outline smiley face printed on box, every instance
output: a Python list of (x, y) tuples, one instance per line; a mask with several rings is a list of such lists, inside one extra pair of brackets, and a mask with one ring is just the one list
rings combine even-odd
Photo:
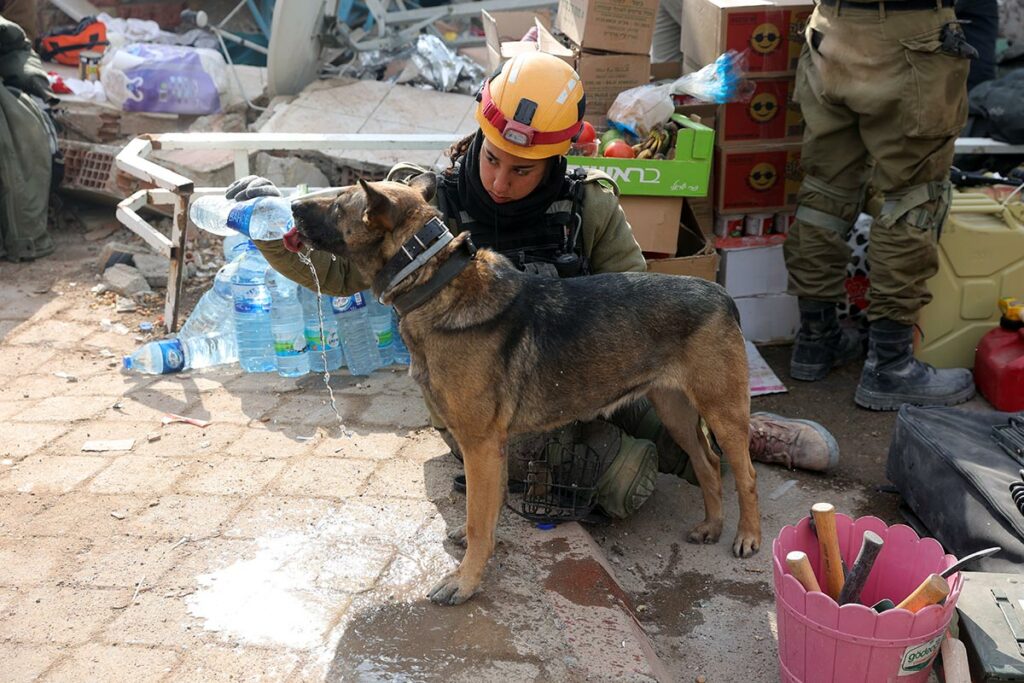
[(774, 186), (778, 179), (778, 174), (775, 168), (771, 163), (765, 162), (761, 162), (754, 165), (748, 176), (748, 183), (753, 190), (761, 192), (768, 191)]
[(752, 33), (750, 39), (750, 45), (755, 52), (764, 55), (768, 54), (778, 49), (781, 42), (781, 35), (780, 31), (776, 25), (768, 21), (757, 26)]
[(748, 107), (748, 113), (753, 120), (759, 123), (768, 123), (775, 117), (778, 112), (779, 108), (777, 99), (775, 95), (769, 92), (763, 92), (754, 96), (751, 100)]

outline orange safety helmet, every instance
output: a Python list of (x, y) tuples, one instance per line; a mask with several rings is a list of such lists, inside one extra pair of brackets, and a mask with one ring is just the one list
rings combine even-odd
[(579, 76), (574, 69), (561, 59), (547, 53), (532, 52), (518, 55), (509, 60), (485, 83), (479, 94), (475, 117), (485, 137), (491, 144), (508, 153), (521, 158), (540, 159), (566, 154), (582, 129), (582, 120), (585, 109), (585, 96)]

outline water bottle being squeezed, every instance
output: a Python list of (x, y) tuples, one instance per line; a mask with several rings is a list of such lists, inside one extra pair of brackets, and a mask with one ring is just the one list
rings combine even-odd
[(294, 225), (290, 199), (282, 197), (260, 197), (241, 202), (218, 195), (208, 195), (195, 200), (191, 205), (189, 216), (195, 225), (210, 233), (223, 236), (230, 236), (236, 233), (240, 233), (253, 240), (268, 241), (282, 238)]

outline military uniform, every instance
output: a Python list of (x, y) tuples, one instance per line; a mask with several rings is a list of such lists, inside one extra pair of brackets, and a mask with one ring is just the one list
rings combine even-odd
[(805, 31), (806, 42), (798, 65), (795, 94), (806, 122), (801, 160), (805, 175), (798, 197), (797, 217), (784, 246), (790, 292), (800, 297), (801, 327), (794, 345), (790, 371), (793, 378), (811, 381), (823, 378), (831, 368), (859, 357), (861, 344), (837, 323), (835, 304), (845, 300), (845, 277), (851, 251), (846, 242), (861, 210), (874, 214), (868, 245), (870, 276), (868, 319), (871, 325), (867, 359), (855, 399), (860, 406), (890, 411), (905, 402), (920, 405), (951, 405), (969, 399), (974, 390), (967, 370), (936, 370), (912, 358), (913, 328), (921, 308), (932, 299), (924, 283), (938, 271), (937, 239), (950, 205), (949, 171), (956, 137), (965, 124), (967, 112), (966, 83), (972, 49), (965, 41), (950, 0), (899, 0), (861, 3), (844, 0), (823, 0), (813, 11)]
[(948, 177), (956, 137), (967, 119), (966, 80), (970, 60), (943, 52), (942, 34), (956, 19), (951, 7), (901, 11), (896, 0), (881, 7), (858, 9), (855, 3), (817, 6), (806, 29), (806, 43), (798, 65), (796, 91), (806, 124), (802, 155), (805, 177), (798, 199), (797, 219), (784, 246), (791, 292), (801, 297), (838, 302), (845, 299), (844, 283), (850, 252), (845, 242), (863, 206), (868, 181), (884, 201), (870, 231), (869, 256), (871, 274), (869, 320), (888, 319), (914, 324), (918, 312), (931, 298), (924, 283), (937, 272), (937, 232), (946, 214), (951, 190)]

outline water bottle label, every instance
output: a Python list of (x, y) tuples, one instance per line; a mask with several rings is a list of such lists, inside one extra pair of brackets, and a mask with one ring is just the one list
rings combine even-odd
[(230, 211), (226, 222), (228, 227), (231, 228), (248, 237), (250, 236), (249, 231), (250, 220), (255, 207), (256, 202), (247, 201), (235, 204)]
[(275, 355), (285, 357), (291, 357), (298, 356), (306, 352), (307, 348), (305, 334), (304, 336), (284, 334), (279, 336), (275, 335), (274, 345)]
[(366, 307), (365, 301), (361, 293), (357, 293), (351, 296), (346, 296), (334, 297), (332, 301), (332, 307), (335, 314), (346, 312), (352, 310), (362, 309)]
[(184, 356), (181, 344), (177, 339), (158, 341), (158, 346), (160, 350), (163, 361), (164, 373), (175, 372), (182, 370), (184, 366)]
[(269, 313), (271, 309), (271, 301), (270, 297), (266, 295), (265, 291), (261, 291), (261, 287), (248, 285), (233, 285), (232, 290), (235, 310), (240, 313)]
[(379, 350), (384, 350), (390, 348), (393, 343), (393, 333), (389, 328), (381, 331), (376, 332), (377, 345)]
[(319, 329), (306, 329), (305, 336), (308, 348), (312, 352), (331, 351), (339, 346), (339, 337), (337, 330), (333, 330), (325, 328), (326, 343), (322, 345), (321, 342), (322, 337)]

